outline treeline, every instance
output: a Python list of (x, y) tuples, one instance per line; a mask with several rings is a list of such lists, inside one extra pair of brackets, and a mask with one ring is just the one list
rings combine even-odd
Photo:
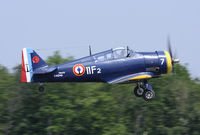
[[(151, 80), (150, 83), (153, 87), (156, 93), (156, 98), (151, 102), (147, 102), (140, 98), (136, 98), (133, 93), (134, 84), (111, 85), (100, 83), (53, 83), (45, 84), (46, 91), (41, 94), (38, 90), (39, 84), (24, 84), (20, 82), (20, 66), (15, 67), (15, 73), (10, 74), (5, 67), (0, 66), (0, 135), (200, 135), (200, 85), (198, 80), (192, 80), (185, 66), (180, 65), (176, 65), (175, 70), (177, 74), (166, 75), (160, 78)], [(47, 62), (50, 66), (72, 60), (72, 58), (62, 58), (57, 51), (53, 56), (48, 57)]]

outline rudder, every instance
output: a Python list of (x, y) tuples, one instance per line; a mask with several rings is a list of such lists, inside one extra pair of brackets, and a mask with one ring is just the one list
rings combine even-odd
[(33, 75), (33, 73), (35, 69), (43, 67), (48, 66), (36, 52), (31, 48), (24, 48), (22, 51), (22, 58), (21, 73), (21, 82), (34, 82)]

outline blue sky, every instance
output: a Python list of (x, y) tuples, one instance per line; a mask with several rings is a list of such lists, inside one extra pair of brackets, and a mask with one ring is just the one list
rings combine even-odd
[(167, 49), (166, 45), (167, 35), (170, 34), (172, 46), (174, 50), (177, 50), (177, 55), (181, 61), (181, 64), (189, 63), (188, 68), (192, 74), (193, 77), (200, 77), (200, 73), (199, 70), (200, 64), (199, 60), (200, 56), (200, 1), (198, 0), (143, 0), (138, 1), (134, 0), (103, 0), (99, 1), (91, 0), (74, 0), (72, 1), (66, 0), (0, 0), (0, 57), (0, 63), (10, 69), (16, 65), (21, 63), (21, 50), (25, 47), (31, 47), (37, 51), (41, 57), (45, 59), (56, 50), (60, 50), (63, 57), (70, 56), (77, 58), (88, 55), (88, 45), (91, 45), (93, 52), (97, 52), (121, 46), (130, 46), (133, 50), (140, 51), (146, 51), (165, 50)]

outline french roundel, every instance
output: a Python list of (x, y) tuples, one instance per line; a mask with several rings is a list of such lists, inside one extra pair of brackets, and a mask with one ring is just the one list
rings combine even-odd
[(39, 57), (38, 56), (34, 56), (32, 59), (33, 63), (38, 63), (39, 61)]
[(73, 69), (73, 73), (77, 76), (82, 76), (85, 72), (85, 68), (82, 64), (78, 64), (74, 66)]

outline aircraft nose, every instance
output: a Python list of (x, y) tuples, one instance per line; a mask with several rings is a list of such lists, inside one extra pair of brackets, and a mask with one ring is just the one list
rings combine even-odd
[(167, 70), (167, 74), (171, 73), (172, 69), (172, 59), (169, 52), (168, 51), (164, 51), (166, 58)]

